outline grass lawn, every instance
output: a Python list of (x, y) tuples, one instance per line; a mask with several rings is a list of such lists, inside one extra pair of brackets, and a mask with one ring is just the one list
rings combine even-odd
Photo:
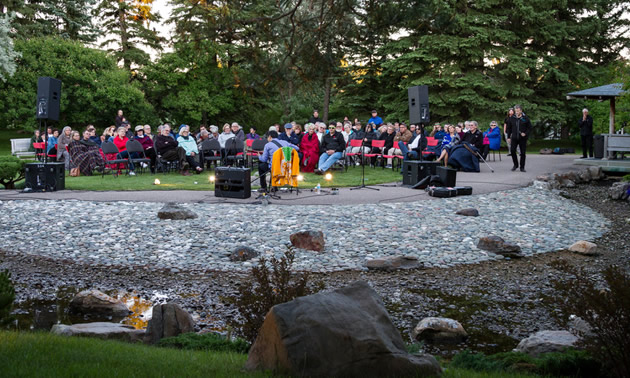
[[(267, 373), (245, 373), (241, 371), (248, 357), (244, 354), (185, 350), (153, 347), (140, 344), (130, 344), (114, 341), (73, 337), (66, 337), (42, 333), (0, 331), (0, 372), (3, 377), (32, 376), (61, 377), (193, 377), (197, 376), (212, 377), (259, 377), (272, 376)], [(498, 378), (503, 377), (514, 378), (531, 377), (531, 375), (500, 373), (486, 373), (454, 368), (446, 368), (442, 377)]]
[[(95, 191), (112, 190), (214, 190), (214, 184), (208, 179), (216, 173), (212, 170), (190, 176), (183, 176), (174, 172), (168, 174), (160, 173), (154, 175), (147, 172), (134, 176), (120, 175), (116, 177), (110, 174), (103, 178), (99, 175), (95, 176), (66, 177), (65, 189), (78, 190), (91, 190)], [(361, 184), (361, 167), (352, 166), (346, 171), (332, 171), (332, 181), (327, 181), (323, 176), (319, 176), (312, 173), (303, 173), (304, 179), (300, 184), (300, 188), (308, 189), (313, 188), (319, 183), (324, 187), (340, 187), (357, 186)], [(365, 171), (366, 177), (366, 185), (389, 183), (402, 180), (398, 170), (375, 168), (366, 167)], [(160, 180), (160, 185), (154, 185), (155, 178)], [(258, 179), (251, 186), (258, 187)]]

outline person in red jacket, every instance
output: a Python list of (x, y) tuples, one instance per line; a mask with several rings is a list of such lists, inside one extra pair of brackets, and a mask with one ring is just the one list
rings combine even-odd
[[(117, 134), (114, 138), (113, 142), (119, 150), (119, 153), (117, 158), (122, 159), (128, 159), (130, 156), (126, 149), (126, 143), (130, 140), (126, 136), (126, 132), (127, 132), (126, 128), (121, 126), (117, 130)], [(135, 175), (134, 168), (134, 164), (131, 162), (128, 163), (129, 169), (129, 175), (133, 176)], [(133, 158), (137, 158), (137, 154), (133, 153), (131, 157)]]
[(302, 159), (300, 163), (302, 173), (303, 172), (313, 172), (319, 160), (319, 139), (315, 131), (315, 125), (311, 123), (307, 125), (307, 133), (302, 137), (300, 145), (300, 150), (303, 155)]

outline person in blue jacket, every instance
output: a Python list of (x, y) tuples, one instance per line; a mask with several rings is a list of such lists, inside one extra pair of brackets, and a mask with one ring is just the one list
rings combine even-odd
[[(483, 133), (484, 139), (484, 143), (482, 156), (485, 160), (490, 150), (498, 151), (500, 149), (501, 139), (501, 134), (500, 130), (496, 121), (492, 121), (490, 124), (490, 128)], [(488, 144), (485, 143), (486, 139), (484, 138), (488, 138)]]
[(376, 129), (377, 128), (378, 128), (383, 122), (382, 118), (378, 116), (377, 112), (376, 110), (372, 110), (371, 115), (372, 117), (368, 120), (368, 124), (371, 123), (373, 123)]

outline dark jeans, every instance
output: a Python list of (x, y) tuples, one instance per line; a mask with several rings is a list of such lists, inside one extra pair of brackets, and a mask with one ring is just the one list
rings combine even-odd
[(150, 165), (150, 167), (152, 171), (155, 170), (156, 160), (157, 156), (154, 148), (150, 148), (143, 151), (145, 152), (145, 156), (151, 160)]
[(178, 160), (180, 169), (183, 169), (184, 163), (186, 160), (186, 152), (182, 147), (178, 147), (175, 149), (171, 149), (161, 154), (161, 158), (167, 161), (171, 161)]
[(267, 190), (266, 175), (266, 173), (270, 172), (271, 168), (270, 168), (268, 163), (266, 162), (259, 162), (258, 169), (260, 181), (260, 185), (263, 190)]
[(582, 135), (581, 137), (582, 149), (583, 157), (586, 158), (587, 156), (587, 149), (588, 151), (588, 157), (592, 157), (594, 156), (593, 141), (593, 135)]
[(200, 166), (197, 160), (197, 157), (190, 156), (186, 155), (186, 158), (185, 158), (188, 163), (190, 167), (190, 168), (195, 170)]
[[(403, 156), (403, 162), (409, 160), (408, 154), (411, 154), (414, 159), (418, 159), (418, 152), (414, 150), (408, 150), (408, 147), (401, 141), (399, 141), (398, 144), (399, 149), (400, 149)], [(401, 172), (403, 168), (401, 164)]]
[(520, 150), (520, 168), (523, 169), (525, 168), (526, 154), (527, 137), (522, 137), (518, 139), (511, 139), (510, 150), (511, 156), (515, 167), (519, 167), (519, 164), (516, 153), (518, 147)]
[[(134, 159), (139, 158), (138, 152), (137, 154), (136, 152), (129, 154), (127, 150), (123, 151), (118, 154), (118, 158), (123, 159), (127, 159), (130, 157)], [(129, 160), (128, 167), (130, 171), (134, 171), (134, 164), (130, 161)]]

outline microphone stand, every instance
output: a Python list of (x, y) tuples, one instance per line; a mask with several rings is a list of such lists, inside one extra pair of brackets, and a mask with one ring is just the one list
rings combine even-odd
[(366, 137), (362, 138), (361, 151), (361, 156), (362, 174), (361, 185), (359, 186), (350, 188), (350, 190), (359, 190), (364, 188), (378, 191), (381, 189), (370, 187), (365, 185), (365, 161), (364, 157), (365, 149), (365, 141)]

